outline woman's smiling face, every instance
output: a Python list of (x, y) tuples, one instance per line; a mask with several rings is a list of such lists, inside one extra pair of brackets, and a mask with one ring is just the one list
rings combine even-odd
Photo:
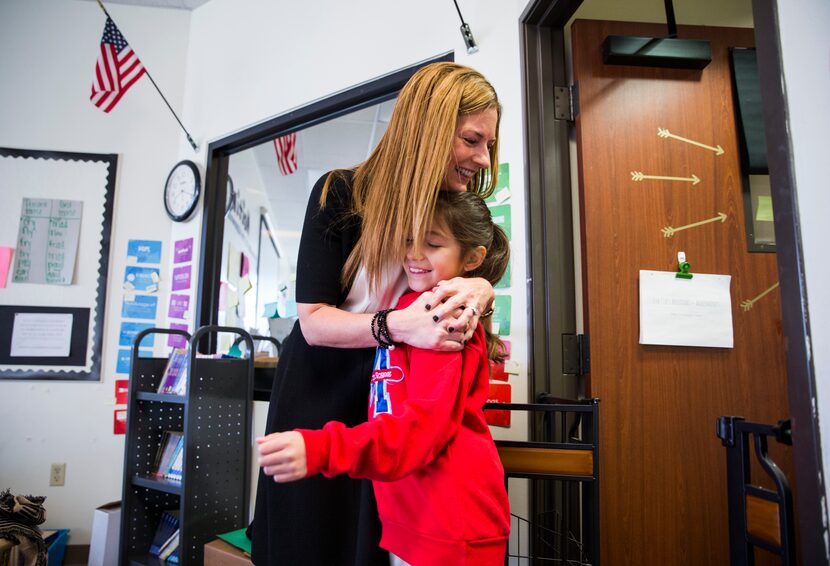
[(475, 174), (481, 170), (490, 168), (490, 149), (496, 140), (496, 128), (498, 120), (498, 115), (495, 107), (479, 113), (463, 116), (458, 119), (453, 140), (452, 154), (448, 163), (441, 189), (462, 192), (467, 190), (467, 185)]

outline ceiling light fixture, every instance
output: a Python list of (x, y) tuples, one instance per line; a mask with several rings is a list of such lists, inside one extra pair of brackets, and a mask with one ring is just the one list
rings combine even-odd
[(467, 49), (467, 53), (471, 55), (479, 51), (478, 47), (468, 24), (464, 20), (458, 5), (457, 0), (453, 0), (461, 22), (460, 30)]

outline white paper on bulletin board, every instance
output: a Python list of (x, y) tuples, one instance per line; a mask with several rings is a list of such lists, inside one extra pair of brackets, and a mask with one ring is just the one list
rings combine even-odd
[(640, 270), (640, 344), (733, 348), (732, 308), (730, 291), (731, 275), (694, 274), (692, 279), (677, 278), (674, 272)]

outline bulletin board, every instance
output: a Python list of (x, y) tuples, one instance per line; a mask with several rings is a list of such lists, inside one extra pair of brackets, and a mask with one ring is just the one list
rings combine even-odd
[[(0, 209), (0, 247), (5, 249), (5, 286), (0, 286), (0, 380), (59, 380), (100, 381), (104, 315), (117, 164), (117, 155), (0, 148), (0, 192), (3, 196), (3, 205)], [(39, 255), (31, 250), (41, 244), (48, 247)], [(35, 205), (40, 205), (44, 215), (35, 214)], [(40, 267), (44, 257), (48, 257), (47, 267)], [(44, 347), (52, 340), (58, 347)], [(63, 326), (51, 324), (55, 320), (63, 322)], [(28, 263), (37, 266), (28, 270)]]

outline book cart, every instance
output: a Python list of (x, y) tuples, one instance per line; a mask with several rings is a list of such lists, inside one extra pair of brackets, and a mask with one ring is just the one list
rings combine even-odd
[[(218, 534), (241, 528), (247, 524), (250, 469), (253, 367), (253, 359), (217, 359), (195, 357), (200, 341), (211, 333), (233, 333), (244, 337), (249, 352), (253, 352), (253, 341), (243, 329), (205, 325), (191, 337), (184, 331), (157, 328), (147, 329), (137, 335), (133, 347), (128, 401), (119, 561), (120, 566), (162, 563), (148, 552), (163, 510), (178, 510), (180, 535), (179, 562), (183, 566), (203, 564), (203, 546)], [(150, 334), (177, 334), (189, 339), (189, 351), (187, 385), (185, 395), (157, 394), (168, 358), (140, 357), (138, 348), (143, 339)], [(157, 478), (152, 473), (156, 454), (164, 430), (184, 432), (182, 481)]]

